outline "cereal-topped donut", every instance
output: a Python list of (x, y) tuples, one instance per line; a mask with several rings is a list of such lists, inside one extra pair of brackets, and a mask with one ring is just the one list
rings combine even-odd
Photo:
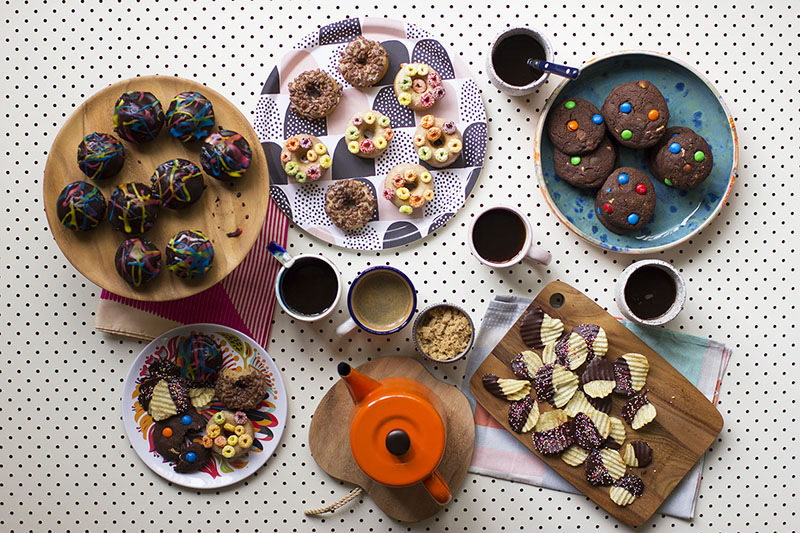
[(370, 187), (360, 181), (353, 179), (346, 179), (337, 181), (327, 188), (325, 199), (325, 211), (336, 226), (345, 231), (357, 229), (363, 226), (372, 219), (377, 203)]
[(332, 160), (325, 145), (315, 136), (308, 134), (301, 134), (288, 138), (285, 142), (281, 155), (281, 160), (284, 170), (288, 176), (292, 177), (299, 183), (303, 183), (309, 180), (316, 181), (331, 167)]
[(440, 75), (429, 65), (422, 63), (403, 63), (394, 80), (394, 89), (399, 103), (415, 111), (422, 111), (430, 108), (445, 95), (445, 89)]
[(300, 117), (312, 120), (324, 117), (330, 114), (338, 104), (342, 93), (342, 88), (329, 74), (319, 69), (303, 72), (288, 84), (291, 110)]
[(385, 151), (390, 141), (394, 135), (394, 131), (391, 129), (390, 118), (377, 111), (371, 110), (357, 113), (350, 119), (345, 135), (349, 152), (363, 158), (377, 158)]
[(391, 169), (387, 175), (383, 194), (386, 199), (392, 201), (399, 209), (400, 213), (408, 215), (412, 214), (414, 209), (422, 207), (427, 202), (434, 199), (434, 181), (431, 173), (423, 165), (407, 163), (397, 165)]
[(446, 167), (453, 163), (462, 151), (462, 138), (454, 122), (430, 115), (426, 115), (421, 119), (413, 140), (418, 157), (431, 166), (437, 168)]
[(361, 35), (349, 43), (342, 53), (338, 68), (339, 72), (349, 84), (355, 87), (362, 88), (371, 87), (385, 75), (389, 65), (388, 53), (379, 42), (366, 39)]
[(248, 452), (254, 441), (254, 428), (252, 423), (243, 411), (234, 412), (229, 410), (218, 411), (207, 423), (205, 434), (202, 439), (202, 445), (227, 459), (239, 457)]

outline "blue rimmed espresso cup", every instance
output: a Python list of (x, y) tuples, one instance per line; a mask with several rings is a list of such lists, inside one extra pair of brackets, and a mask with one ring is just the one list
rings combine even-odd
[(416, 293), (412, 282), (402, 271), (390, 266), (377, 265), (366, 269), (354, 279), (348, 292), (347, 303), (350, 318), (337, 328), (337, 335), (344, 336), (357, 327), (369, 333), (383, 335), (395, 333), (407, 325), (413, 317), (416, 307)]
[(276, 297), (281, 308), (292, 317), (298, 320), (309, 322), (325, 318), (335, 310), (340, 300), (342, 289), (341, 278), (335, 265), (328, 259), (320, 255), (300, 254), (292, 257), (283, 247), (272, 241), (267, 248), (283, 266), (276, 277), (275, 288)]

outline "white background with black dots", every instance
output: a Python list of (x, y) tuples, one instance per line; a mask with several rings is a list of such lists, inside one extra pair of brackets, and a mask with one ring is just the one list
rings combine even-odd
[[(414, 525), (392, 522), (365, 497), (325, 519), (304, 517), (302, 510), (338, 499), (352, 488), (328, 477), (315, 464), (306, 445), (311, 413), (336, 378), (337, 362), (361, 363), (388, 354), (414, 355), (409, 329), (387, 338), (357, 333), (339, 341), (334, 327), (346, 318), (343, 306), (324, 324), (298, 324), (280, 312), (275, 316), (268, 350), (282, 371), (290, 397), (288, 427), (275, 454), (260, 471), (239, 486), (205, 493), (170, 485), (146, 468), (127, 443), (119, 403), (125, 374), (144, 343), (93, 331), (94, 311), (101, 291), (68, 264), (48, 229), (41, 196), (44, 164), (54, 136), (76, 106), (100, 89), (127, 77), (154, 74), (192, 78), (222, 93), (250, 117), (262, 85), (278, 58), (300, 39), (322, 25), (355, 15), (399, 17), (428, 29), (468, 65), (482, 91), (489, 118), (489, 142), (485, 170), (465, 207), (442, 230), (410, 246), (383, 252), (353, 252), (334, 248), (291, 227), (289, 252), (324, 253), (336, 263), (347, 280), (369, 265), (390, 264), (405, 270), (417, 285), (420, 308), (443, 299), (465, 307), (477, 321), (494, 295), (534, 295), (548, 282), (558, 278), (575, 286), (614, 314), (613, 286), (621, 270), (637, 258), (594, 249), (565, 228), (547, 208), (533, 174), (532, 140), (537, 119), (555, 79), (529, 98), (507, 98), (488, 83), (484, 63), (492, 38), (509, 25), (534, 25), (552, 38), (557, 61), (576, 66), (596, 55), (624, 49), (660, 50), (691, 64), (711, 80), (724, 97), (736, 121), (740, 146), (740, 173), (726, 206), (703, 232), (681, 246), (652, 256), (671, 262), (685, 276), (689, 297), (685, 308), (669, 328), (723, 342), (735, 350), (718, 401), (726, 425), (708, 454), (694, 522), (655, 515), (645, 529), (663, 531), (789, 531), (797, 527), (797, 273), (798, 117), (798, 6), (788, 2), (584, 2), (379, 2), (340, 0), (320, 5), (310, 2), (85, 2), (16, 0), (1, 2), (3, 134), (1, 138), (3, 181), (0, 287), (0, 391), (0, 531), (527, 531), (626, 530), (624, 526), (586, 498), (469, 474), (449, 506), (433, 518)], [(546, 268), (526, 263), (494, 272), (471, 257), (465, 242), (468, 225), (482, 205), (519, 206), (533, 222), (536, 243), (553, 251), (554, 261)], [(461, 382), (466, 364), (426, 365), (435, 376), (455, 385)]]

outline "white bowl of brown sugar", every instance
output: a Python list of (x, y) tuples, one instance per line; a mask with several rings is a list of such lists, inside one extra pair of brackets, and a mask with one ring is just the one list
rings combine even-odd
[(450, 363), (463, 359), (472, 347), (475, 339), (475, 328), (472, 320), (466, 311), (455, 305), (444, 302), (429, 306), (422, 311), (415, 320), (413, 327), (413, 337), (416, 348), (426, 359), (438, 363)]

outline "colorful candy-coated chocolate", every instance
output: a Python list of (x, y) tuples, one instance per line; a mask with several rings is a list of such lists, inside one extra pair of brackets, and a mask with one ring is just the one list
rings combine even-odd
[(607, 203), (606, 202), (603, 206), (603, 209), (608, 213), (613, 213), (613, 207), (611, 204)]
[(594, 114), (592, 117), (592, 119), (593, 123), (598, 125), (603, 123), (604, 119), (603, 119), (602, 115), (598, 114)]
[(652, 109), (648, 112), (648, 116), (649, 120), (654, 121), (658, 119), (660, 115), (657, 109)]
[(572, 156), (570, 159), (570, 163), (575, 166), (579, 165), (581, 161), (581, 157), (579, 156)]
[(164, 427), (161, 432), (162, 436), (166, 438), (170, 438), (173, 434), (173, 432), (172, 428), (168, 427)]
[(632, 214), (628, 215), (627, 220), (629, 224), (633, 225), (637, 224), (639, 220), (639, 216), (635, 213), (630, 213)]
[(665, 184), (669, 186), (672, 186), (672, 183), (670, 179), (669, 178), (665, 178), (664, 181)]
[(644, 184), (642, 184), (641, 183), (637, 185), (635, 189), (637, 193), (641, 195), (646, 194), (647, 190), (647, 186)]
[(191, 424), (192, 423), (192, 419), (191, 415), (186, 414), (188, 415), (183, 415), (181, 418), (181, 424), (185, 426), (187, 426)]
[(633, 135), (631, 131), (632, 130), (625, 129), (620, 133), (620, 137), (625, 140), (627, 140), (631, 139)]
[(564, 106), (565, 108), (570, 110), (574, 108), (575, 108), (576, 104), (575, 102), (570, 100), (570, 101), (565, 102)]
[(671, 143), (669, 147), (669, 151), (674, 154), (676, 154), (680, 152), (681, 148), (680, 144), (678, 143)]
[(185, 457), (186, 462), (190, 463), (194, 463), (197, 459), (197, 456), (195, 452), (190, 451), (186, 453), (184, 459)]
[(622, 185), (627, 184), (629, 181), (629, 177), (627, 173), (620, 173), (618, 177), (618, 182)]
[(576, 131), (578, 128), (578, 122), (574, 120), (572, 120), (567, 123), (567, 129), (571, 131)]
[(625, 102), (620, 105), (620, 111), (625, 114), (627, 114), (631, 112), (632, 108), (631, 104), (627, 102)]
[(696, 151), (694, 154), (694, 160), (698, 162), (702, 162), (705, 158), (705, 156), (704, 152), (700, 151)]

